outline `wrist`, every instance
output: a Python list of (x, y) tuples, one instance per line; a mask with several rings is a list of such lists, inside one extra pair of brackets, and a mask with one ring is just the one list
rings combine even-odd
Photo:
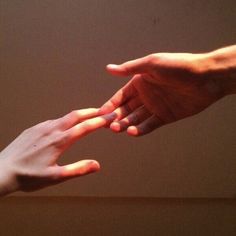
[(200, 67), (202, 68), (201, 72), (209, 81), (213, 82), (218, 89), (220, 96), (224, 96), (236, 93), (236, 46), (232, 46), (225, 48), (216, 50), (208, 53), (202, 54), (202, 58)]
[(8, 164), (0, 155), (0, 197), (14, 192), (17, 191), (17, 183), (16, 178), (14, 174), (14, 171), (9, 168)]

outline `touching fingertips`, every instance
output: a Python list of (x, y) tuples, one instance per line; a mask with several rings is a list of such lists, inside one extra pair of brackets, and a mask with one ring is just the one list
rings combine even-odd
[(106, 122), (111, 122), (117, 118), (117, 114), (114, 112), (101, 116), (106, 120), (108, 121)]
[(112, 123), (111, 123), (110, 127), (112, 131), (119, 132), (121, 129), (121, 127), (119, 123), (118, 122), (114, 122)]

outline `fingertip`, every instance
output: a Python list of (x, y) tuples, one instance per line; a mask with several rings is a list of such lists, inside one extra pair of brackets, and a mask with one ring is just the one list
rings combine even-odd
[(127, 75), (127, 73), (124, 69), (123, 65), (110, 64), (106, 66), (107, 71), (113, 75), (119, 76), (123, 76)]
[(98, 162), (95, 160), (86, 160), (84, 164), (81, 168), (79, 175), (84, 175), (92, 173), (97, 172), (101, 169), (99, 162)]
[(139, 132), (137, 128), (138, 127), (133, 126), (129, 126), (131, 127), (128, 127), (127, 132), (129, 135), (134, 136), (139, 136)]
[(115, 64), (108, 64), (106, 67), (106, 68), (108, 71), (113, 70), (119, 69), (118, 68), (119, 66)]
[(90, 161), (90, 163), (88, 164), (89, 168), (89, 173), (91, 173), (99, 171), (101, 168), (100, 163), (98, 161), (94, 160)]
[(108, 64), (106, 67), (107, 72), (108, 72), (113, 75), (117, 75), (118, 71), (118, 65), (112, 64)]
[(121, 128), (120, 124), (117, 122), (112, 122), (110, 126), (111, 130), (115, 132), (120, 132)]

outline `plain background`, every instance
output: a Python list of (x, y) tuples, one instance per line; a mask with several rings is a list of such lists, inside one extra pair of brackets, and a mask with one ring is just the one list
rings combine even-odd
[(0, 225), (0, 234), (6, 236), (35, 236), (48, 235), (69, 236), (73, 235), (80, 236), (157, 236), (230, 236), (235, 236), (236, 228), (236, 203), (234, 200), (216, 199), (188, 199), (130, 198), (96, 198), (70, 197), (9, 197), (1, 200), (0, 205), (1, 218)]
[[(235, 43), (236, 29), (235, 25), (236, 7), (234, 0), (217, 0), (199, 1), (179, 0), (120, 1), (100, 0), (50, 0), (43, 1), (31, 0), (0, 0), (0, 92), (0, 150), (8, 144), (23, 130), (42, 121), (59, 117), (75, 109), (90, 107), (98, 107), (103, 103), (118, 89), (127, 82), (129, 78), (116, 78), (107, 74), (104, 66), (109, 63), (117, 63), (144, 56), (151, 53), (164, 51), (173, 52), (204, 52)], [(235, 156), (236, 125), (235, 118), (236, 114), (235, 95), (223, 99), (198, 115), (161, 128), (149, 135), (139, 138), (130, 138), (126, 134), (114, 135), (108, 130), (101, 130), (81, 140), (61, 158), (60, 164), (70, 163), (81, 159), (90, 158), (96, 159), (101, 163), (102, 169), (100, 173), (80, 178), (30, 194), (40, 196), (104, 196), (187, 197), (236, 197), (236, 191), (236, 160)], [(15, 195), (25, 195), (19, 192)]]

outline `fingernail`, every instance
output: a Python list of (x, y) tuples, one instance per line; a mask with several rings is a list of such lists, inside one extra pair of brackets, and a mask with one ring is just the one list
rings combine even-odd
[(100, 168), (100, 164), (96, 161), (92, 161), (88, 163), (89, 167), (91, 172), (95, 172), (99, 170)]

